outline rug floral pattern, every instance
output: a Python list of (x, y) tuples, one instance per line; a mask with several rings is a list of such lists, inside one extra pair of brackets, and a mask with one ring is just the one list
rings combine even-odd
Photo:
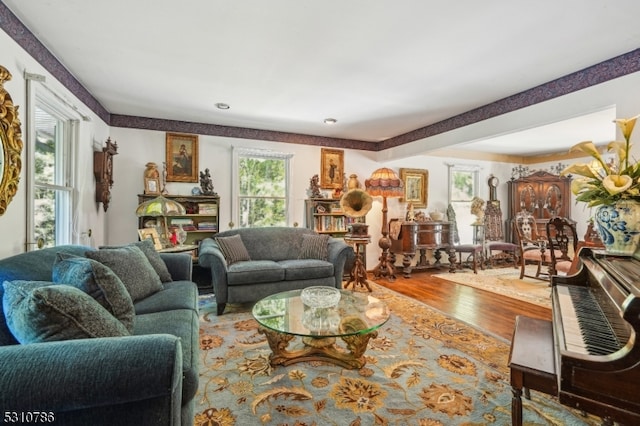
[[(350, 370), (322, 362), (303, 362), (287, 366), (272, 367), (269, 363), (270, 350), (247, 306), (234, 307), (237, 311), (218, 316), (213, 312), (202, 312), (200, 328), (201, 364), (200, 388), (197, 395), (195, 425), (341, 425), (419, 425), (424, 426), (453, 425), (510, 424), (511, 395), (507, 363), (509, 344), (441, 314), (424, 304), (374, 284), (374, 296), (386, 302), (392, 310), (391, 318), (379, 331), (378, 337), (370, 341), (366, 355), (367, 363), (362, 369)], [(597, 419), (586, 418), (559, 405), (551, 398), (532, 392), (532, 401), (523, 400), (525, 425), (596, 425)]]

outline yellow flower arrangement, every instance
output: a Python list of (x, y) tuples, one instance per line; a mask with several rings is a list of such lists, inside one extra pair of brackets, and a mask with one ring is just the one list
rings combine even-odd
[(573, 180), (571, 184), (571, 190), (576, 196), (577, 201), (586, 202), (591, 207), (602, 205), (610, 205), (621, 200), (631, 200), (640, 201), (640, 164), (635, 162), (630, 163), (629, 157), (631, 146), (630, 140), (636, 121), (640, 115), (627, 119), (618, 119), (614, 121), (622, 132), (625, 141), (613, 141), (608, 144), (607, 151), (617, 153), (617, 164), (606, 163), (593, 142), (589, 141), (580, 142), (572, 147), (568, 152), (584, 152), (595, 159), (590, 163), (574, 164), (564, 169), (560, 174), (565, 176), (572, 174), (582, 176)]

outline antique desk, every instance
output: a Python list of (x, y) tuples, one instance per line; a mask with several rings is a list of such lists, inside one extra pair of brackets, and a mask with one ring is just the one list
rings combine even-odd
[[(449, 223), (444, 221), (426, 221), (422, 222), (410, 221), (402, 221), (393, 218), (390, 222), (390, 236), (392, 244), (390, 249), (392, 262), (395, 262), (395, 255), (400, 253), (403, 257), (403, 274), (405, 278), (410, 278), (412, 270), (420, 270), (441, 267), (442, 250), (448, 255), (450, 272), (455, 272), (456, 258), (453, 246)], [(426, 257), (426, 250), (433, 251), (434, 261), (432, 264)], [(411, 265), (415, 255), (419, 251), (419, 256), (415, 265)]]

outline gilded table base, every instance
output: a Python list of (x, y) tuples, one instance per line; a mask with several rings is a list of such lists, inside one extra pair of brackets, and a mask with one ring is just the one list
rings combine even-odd
[(364, 354), (370, 339), (377, 337), (378, 331), (373, 331), (368, 333), (343, 336), (339, 338), (346, 344), (346, 348), (337, 347), (335, 337), (302, 337), (304, 346), (295, 350), (287, 350), (288, 344), (297, 336), (272, 330), (261, 326), (258, 331), (265, 335), (272, 352), (270, 356), (270, 362), (271, 366), (286, 365), (306, 361), (321, 361), (333, 363), (348, 369), (360, 369), (367, 363)]

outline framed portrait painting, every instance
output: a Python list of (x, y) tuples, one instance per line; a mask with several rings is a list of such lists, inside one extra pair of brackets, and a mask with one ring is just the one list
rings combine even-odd
[(166, 133), (166, 146), (167, 182), (198, 182), (198, 135), (170, 133)]
[(321, 188), (330, 189), (341, 188), (343, 187), (344, 165), (344, 150), (338, 150), (321, 148), (321, 165), (320, 186)]
[(414, 208), (426, 208), (428, 201), (428, 171), (421, 169), (400, 168), (400, 176), (404, 184), (404, 194), (402, 201), (412, 204)]

